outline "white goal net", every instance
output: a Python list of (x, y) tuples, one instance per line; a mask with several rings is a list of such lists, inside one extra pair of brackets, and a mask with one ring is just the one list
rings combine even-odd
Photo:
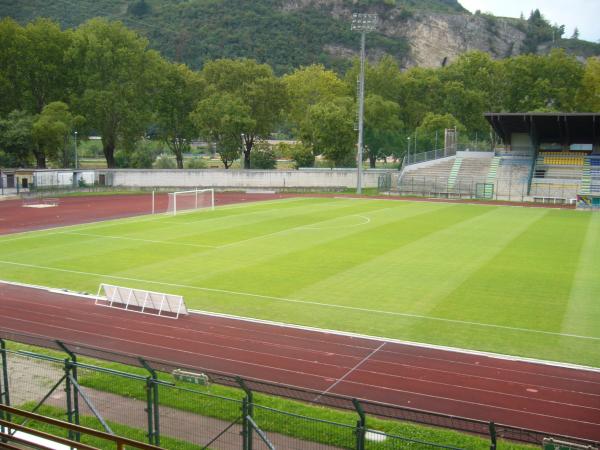
[(202, 209), (214, 209), (214, 189), (195, 189), (197, 190), (182, 191), (169, 193), (167, 213), (175, 215), (181, 212)]
[(161, 316), (177, 319), (181, 315), (187, 315), (188, 311), (185, 304), (182, 296), (156, 292), (113, 285), (103, 283), (100, 284), (95, 303), (97, 305), (121, 309), (145, 314)]

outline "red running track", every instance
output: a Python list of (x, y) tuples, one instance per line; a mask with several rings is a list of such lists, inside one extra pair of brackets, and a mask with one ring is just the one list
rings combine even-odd
[(591, 440), (600, 441), (600, 372), (553, 366), (429, 348), (254, 322), (247, 320), (193, 314), (176, 320), (149, 316), (96, 306), (89, 300), (48, 291), (0, 283), (0, 330), (27, 333), (170, 362), (179, 365), (327, 392), (396, 405), (436, 412)]
[[(46, 208), (33, 208), (23, 206), (22, 200), (8, 200), (0, 201), (0, 235), (4, 234), (43, 229), (51, 227), (70, 225), (148, 214), (152, 213), (152, 194), (140, 194), (138, 195), (107, 195), (62, 197), (57, 200), (57, 206)], [(239, 192), (215, 193), (215, 205), (222, 205), (252, 201), (269, 200), (288, 197), (290, 195), (278, 194), (247, 194)], [(166, 212), (169, 197), (165, 193), (156, 195), (155, 212)]]
[[(151, 194), (140, 194), (138, 195), (97, 195), (65, 197), (59, 198), (56, 206), (48, 208), (33, 208), (23, 206), (22, 200), (8, 200), (0, 201), (0, 235), (77, 224), (148, 214), (152, 213), (152, 201)], [(216, 205), (277, 199), (301, 196), (301, 194), (279, 194), (259, 193), (224, 192), (215, 194), (215, 201)], [(551, 205), (530, 203), (498, 202), (487, 202), (493, 205), (503, 205), (552, 208), (573, 208), (573, 205)], [(368, 198), (375, 198), (391, 200), (445, 202), (456, 203), (464, 201), (441, 199), (433, 199), (381, 196)], [(166, 212), (169, 197), (165, 193), (156, 195), (155, 211), (160, 212)], [(338, 194), (304, 194), (302, 196), (319, 197), (333, 197)], [(478, 201), (478, 205), (486, 202)]]

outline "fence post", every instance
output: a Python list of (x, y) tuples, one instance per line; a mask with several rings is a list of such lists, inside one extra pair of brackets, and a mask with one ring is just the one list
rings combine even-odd
[(363, 409), (361, 405), (357, 399), (352, 399), (353, 404), (359, 416), (356, 427), (356, 450), (364, 450), (365, 448), (366, 422), (366, 417)]
[[(64, 361), (65, 382), (65, 386), (68, 422), (78, 425), (80, 424), (79, 417), (79, 399), (78, 392), (71, 381), (71, 376), (76, 382), (77, 380), (76, 355), (72, 352), (60, 341), (56, 340), (55, 343), (69, 356)], [(74, 432), (69, 429), (69, 439), (79, 442), (81, 437), (79, 432)]]
[[(0, 404), (10, 406), (10, 399), (8, 377), (8, 369), (6, 351), (6, 345), (4, 340), (0, 339), (0, 359), (2, 366), (2, 376), (0, 379)], [(5, 414), (4, 411), (0, 411), (0, 419), (6, 419), (7, 421), (11, 421), (11, 415), (8, 413)], [(4, 426), (0, 426), (0, 432), (4, 433), (5, 431)]]
[(148, 434), (149, 443), (160, 447), (160, 425), (159, 420), (160, 416), (159, 405), (159, 395), (156, 371), (142, 358), (138, 358), (141, 364), (150, 374), (150, 376), (146, 378), (146, 390), (147, 394), (146, 398), (147, 404)]
[(252, 426), (249, 422), (248, 417), (253, 417), (253, 393), (247, 386), (242, 378), (236, 376), (236, 381), (245, 393), (242, 403), (242, 428), (243, 446), (243, 450), (252, 450), (253, 446), (253, 430)]
[(489, 425), (490, 438), (491, 440), (490, 450), (496, 450), (497, 446), (497, 438), (495, 424), (494, 422), (490, 422)]

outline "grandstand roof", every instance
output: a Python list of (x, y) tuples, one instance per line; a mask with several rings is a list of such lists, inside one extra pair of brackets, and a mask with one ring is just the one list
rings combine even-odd
[(485, 117), (506, 145), (510, 143), (512, 133), (529, 133), (535, 142), (553, 142), (566, 144), (585, 143), (600, 144), (600, 113), (484, 113)]

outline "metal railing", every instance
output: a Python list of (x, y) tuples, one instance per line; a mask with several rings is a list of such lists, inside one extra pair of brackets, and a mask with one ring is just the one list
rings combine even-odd
[(402, 166), (403, 167), (420, 163), (434, 160), (452, 156), (456, 155), (456, 151), (452, 149), (438, 149), (430, 151), (417, 153), (407, 153), (404, 158)]
[(393, 189), (401, 195), (425, 197), (431, 197), (455, 199), (469, 199), (492, 200), (522, 202), (529, 200), (527, 190), (527, 180), (523, 177), (497, 178), (490, 183), (486, 177), (460, 177), (453, 183), (449, 183), (449, 176), (443, 176), (415, 175), (405, 174), (397, 180)]
[[(22, 409), (45, 409), (45, 414), (62, 414), (71, 422), (106, 430), (98, 415), (112, 431), (139, 440), (147, 439), (149, 443), (173, 449), (184, 448), (190, 443), (196, 446), (218, 448), (226, 445), (230, 448), (248, 449), (254, 438), (261, 439), (255, 432), (255, 425), (264, 431), (276, 448), (293, 448), (328, 449), (332, 447), (354, 449), (387, 449), (402, 447), (401, 442), (410, 441), (416, 444), (410, 448), (453, 448), (450, 442), (423, 442), (412, 435), (401, 436), (387, 435), (386, 445), (367, 442), (368, 432), (366, 415), (379, 418), (392, 419), (465, 432), (480, 439), (477, 448), (487, 441), (487, 448), (495, 448), (495, 441), (500, 438), (538, 445), (548, 437), (586, 444), (591, 442), (578, 439), (481, 421), (371, 401), (357, 401), (347, 397), (252, 379), (245, 379), (196, 367), (182, 367), (160, 360), (142, 360), (135, 356), (77, 344), (64, 344), (41, 337), (0, 329), (0, 338), (51, 349), (62, 353), (54, 355), (8, 350), (0, 339), (2, 374), (0, 378), (0, 391), (7, 394), (0, 397), (0, 403), (18, 405)], [(312, 405), (348, 411), (343, 421), (325, 420), (313, 415)], [(203, 375), (196, 380), (203, 385), (208, 380), (212, 389), (187, 382), (174, 382), (171, 374), (176, 369), (194, 372)], [(125, 364), (127, 368), (86, 364), (76, 359), (80, 355)], [(70, 383), (64, 397), (59, 398), (55, 395), (68, 379)], [(281, 397), (300, 401), (287, 404), (292, 410), (282, 409)], [(87, 397), (94, 407), (90, 407), (83, 397)], [(70, 348), (77, 348), (77, 356), (71, 352)], [(398, 442), (398, 447), (390, 446), (389, 442)], [(255, 400), (255, 393), (268, 394), (259, 396)], [(250, 424), (248, 416), (255, 422)]]
[[(127, 447), (143, 450), (157, 450), (161, 448), (155, 446), (78, 425), (38, 414), (11, 407), (0, 403), (0, 446), (4, 445), (8, 448), (19, 448), (36, 447), (28, 436), (35, 436), (50, 442), (64, 445), (82, 450), (93, 450), (97, 447), (84, 444), (80, 442), (58, 436), (49, 432), (42, 431), (31, 426), (27, 427), (16, 423), (15, 418), (20, 417), (29, 422), (34, 422), (47, 425), (74, 434), (91, 436), (113, 444), (117, 450), (123, 450)], [(11, 443), (20, 447), (9, 447)], [(10, 420), (6, 420), (2, 417), (10, 417)], [(23, 437), (16, 432), (23, 433)]]

